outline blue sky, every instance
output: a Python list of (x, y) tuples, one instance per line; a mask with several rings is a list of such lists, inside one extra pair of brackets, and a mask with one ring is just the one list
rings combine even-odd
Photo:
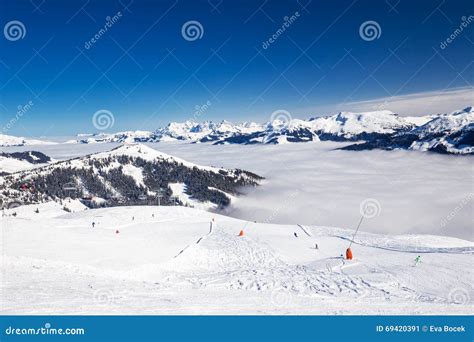
[[(114, 125), (106, 131), (136, 130), (152, 130), (171, 121), (183, 121), (195, 117), (196, 107), (208, 104), (197, 120), (267, 121), (275, 110), (286, 109), (293, 117), (304, 118), (347, 110), (387, 108), (408, 115), (459, 109), (472, 99), (474, 22), (468, 24), (451, 42), (441, 46), (473, 13), (470, 1), (364, 1), (288, 1), (183, 1), (122, 0), (118, 1), (0, 0), (0, 19), (4, 29), (12, 20), (21, 21), (25, 31), (21, 39), (7, 39), (7, 32), (0, 39), (0, 116), (4, 134), (28, 136), (61, 135), (98, 131), (91, 121), (95, 111), (106, 109), (114, 115)], [(200, 39), (183, 38), (182, 26), (189, 21), (197, 21), (202, 27)], [(361, 36), (360, 26), (368, 21), (375, 22), (376, 38)], [(108, 17), (115, 16), (114, 23), (103, 32)], [(18, 107), (33, 104), (18, 118)], [(291, 22), (281, 31), (286, 18)], [(98, 39), (92, 44), (90, 39), (97, 35)]]

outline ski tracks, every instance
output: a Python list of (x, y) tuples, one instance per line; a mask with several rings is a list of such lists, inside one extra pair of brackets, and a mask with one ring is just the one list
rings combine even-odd
[(299, 224), (296, 225), (300, 228), (301, 228), (301, 229), (308, 237), (312, 237), (312, 235), (303, 225)]
[(202, 236), (192, 245), (191, 244), (186, 246), (176, 255), (172, 258), (176, 258), (186, 251), (189, 248), (194, 245), (198, 245), (203, 239), (209, 236), (213, 233), (214, 227), (213, 228), (214, 224), (212, 220), (210, 223), (210, 225), (209, 232), (206, 234)]

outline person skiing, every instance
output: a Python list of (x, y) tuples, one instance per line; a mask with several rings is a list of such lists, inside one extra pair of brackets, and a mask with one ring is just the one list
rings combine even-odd
[(318, 250), (318, 245), (319, 244), (315, 243), (315, 249)]
[(135, 218), (133, 217), (135, 216), (132, 216), (132, 220), (133, 222)]
[(92, 228), (95, 228), (95, 222), (92, 222)]
[(297, 239), (298, 236), (296, 232), (294, 232), (294, 235)]
[(415, 266), (420, 263), (421, 263), (421, 256), (419, 255), (415, 258), (415, 262), (414, 266)]

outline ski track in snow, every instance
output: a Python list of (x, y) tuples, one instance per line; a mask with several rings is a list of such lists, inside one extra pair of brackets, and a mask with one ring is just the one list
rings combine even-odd
[[(19, 217), (2, 217), (3, 256), (2, 261), (1, 312), (5, 314), (111, 314), (319, 314), (434, 314), (438, 313), (457, 314), (472, 312), (472, 246), (454, 246), (467, 241), (446, 238), (443, 246), (428, 239), (421, 249), (427, 253), (420, 265), (413, 267), (413, 253), (422, 253), (403, 241), (416, 242), (417, 236), (407, 238), (361, 233), (354, 243), (355, 259), (349, 262), (339, 255), (345, 250), (352, 232), (334, 228), (297, 225), (305, 234), (294, 237), (294, 225), (271, 225), (242, 221), (194, 209), (175, 207), (126, 207), (89, 210), (66, 214), (58, 207), (44, 205), (38, 214), (24, 208), (18, 209)], [(461, 303), (456, 298), (453, 291), (461, 293)], [(91, 228), (91, 221), (96, 222), (96, 228)], [(320, 246), (317, 251), (313, 247), (316, 242)], [(243, 228), (244, 237), (237, 236)], [(398, 248), (386, 247), (399, 243)], [(27, 307), (24, 298), (29, 298)]]
[[(443, 248), (417, 247), (400, 248), (385, 246), (379, 246), (375, 244), (365, 243), (355, 240), (352, 243), (357, 245), (393, 251), (407, 253), (420, 253), (418, 254), (427, 253), (440, 253), (463, 254), (474, 254), (474, 247), (465, 247)], [(352, 239), (343, 236), (333, 235), (333, 236), (350, 242)]]
[[(205, 235), (201, 237), (196, 241), (195, 245), (199, 244), (205, 237), (211, 235), (213, 231), (213, 223), (211, 220), (209, 232)], [(186, 251), (186, 250), (192, 246), (193, 245), (188, 245), (178, 253), (174, 258), (176, 258)]]
[(299, 226), (305, 234), (310, 237), (312, 236), (311, 234), (303, 225), (297, 224), (298, 228)]

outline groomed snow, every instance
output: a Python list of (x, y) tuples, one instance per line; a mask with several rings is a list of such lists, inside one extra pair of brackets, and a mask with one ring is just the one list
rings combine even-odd
[[(372, 314), (472, 314), (472, 256), (474, 244), (463, 240), (430, 236), (386, 236), (360, 232), (353, 245), (354, 260), (348, 261), (339, 257), (347, 249), (352, 230), (313, 226), (281, 225), (247, 222), (195, 209), (180, 207), (122, 207), (88, 210), (66, 213), (57, 203), (16, 208), (17, 217), (1, 217), (2, 251), (1, 314)], [(414, 267), (414, 258), (421, 254), (421, 263)], [(243, 229), (244, 237), (236, 236)]]

